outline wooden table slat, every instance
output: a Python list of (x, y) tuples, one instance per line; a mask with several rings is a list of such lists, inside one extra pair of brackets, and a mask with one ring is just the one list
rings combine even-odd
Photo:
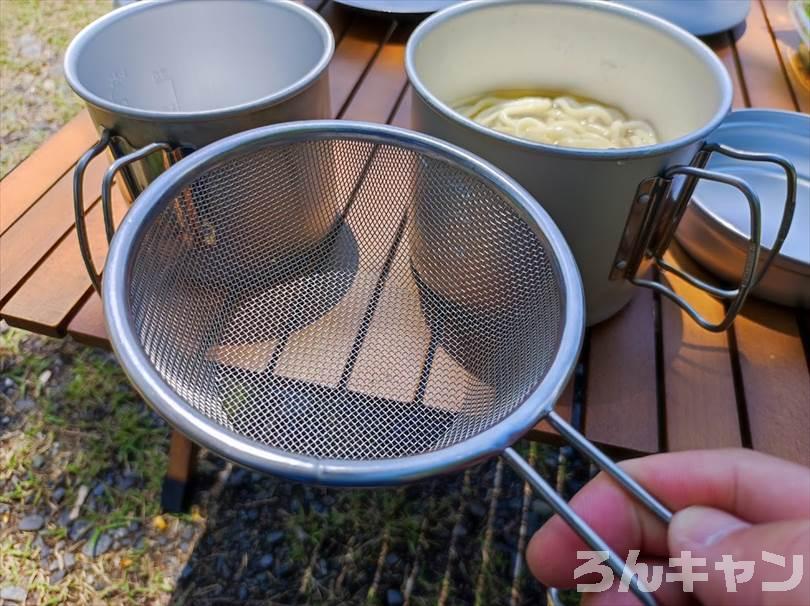
[(763, 301), (750, 298), (734, 326), (753, 449), (810, 464), (810, 442), (807, 437), (810, 430), (810, 379), (794, 310), (785, 308)]
[(363, 75), (391, 32), (379, 27), (375, 20), (370, 18), (361, 17), (354, 20), (342, 40), (338, 45), (329, 68), (329, 77), (332, 114), (337, 117), (341, 117), (344, 109), (353, 92), (361, 83)]
[(782, 109), (792, 111), (796, 109), (791, 90), (787, 80), (760, 2), (753, 0), (751, 4), (751, 10), (747, 19), (744, 32), (735, 44), (745, 85), (751, 105), (757, 107)]
[(649, 454), (659, 450), (656, 352), (656, 310), (652, 291), (640, 289), (630, 304), (617, 315), (591, 329), (585, 417), (585, 433), (587, 437), (600, 443)]
[[(74, 217), (72, 193), (73, 176), (72, 169), (61, 177), (42, 197), (39, 201), (14, 223), (0, 239), (0, 303), (4, 303), (23, 278), (31, 272), (57, 243), (74, 228)], [(85, 209), (89, 209), (98, 199), (104, 171), (109, 161), (106, 155), (102, 154), (91, 161), (85, 174), (84, 193)]]
[(66, 125), (51, 137), (25, 160), (0, 181), (0, 235), (4, 232), (44, 195), (59, 178), (71, 169), (77, 158), (87, 150), (99, 138), (86, 110), (81, 112)]
[(382, 48), (356, 92), (350, 105), (343, 114), (344, 119), (385, 123), (389, 121), (403, 90), (407, 83), (407, 76), (404, 68), (405, 44), (412, 28), (399, 25), (393, 32), (391, 40)]
[[(3, 313), (7, 320), (18, 326), (25, 327), (29, 325), (50, 336), (63, 336), (68, 320), (92, 288), (90, 280), (82, 261), (75, 229), (57, 245), (37, 270), (10, 299), (3, 309)], [(102, 268), (108, 248), (104, 232), (101, 204), (96, 204), (86, 215), (87, 228), (93, 256), (97, 268)], [(122, 219), (128, 208), (119, 187), (114, 187), (112, 201), (116, 225)]]
[[(667, 450), (683, 450), (695, 448), (733, 447), (742, 445), (737, 401), (727, 333), (714, 333), (701, 328), (674, 303), (662, 297), (661, 308), (663, 364), (663, 378), (665, 385), (665, 397)], [(675, 292), (691, 303), (695, 309), (710, 321), (719, 321), (726, 310), (719, 300), (673, 276), (668, 282)], [(711, 281), (677, 245), (672, 245), (666, 258), (671, 264)]]
[(797, 54), (801, 39), (788, 13), (788, 4), (783, 0), (765, 0), (763, 4), (766, 19), (775, 44), (779, 52), (781, 60), (799, 110), (806, 113), (810, 112), (810, 75), (805, 67), (803, 68)]
[(737, 109), (746, 107), (747, 102), (745, 90), (742, 82), (742, 78), (734, 44), (731, 34), (728, 32), (723, 32), (705, 39), (706, 42), (718, 56), (721, 60), (726, 68), (731, 78), (734, 91), (733, 102), (733, 109)]
[(67, 333), (80, 342), (99, 347), (110, 349), (109, 337), (104, 324), (103, 311), (103, 305), (101, 299), (97, 293), (93, 292), (69, 323)]

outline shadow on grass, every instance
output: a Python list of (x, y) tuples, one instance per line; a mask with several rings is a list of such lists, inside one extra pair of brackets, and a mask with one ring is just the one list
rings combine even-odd
[[(171, 603), (176, 605), (253, 604), (450, 604), (511, 605), (544, 603), (544, 589), (528, 575), (519, 550), (548, 514), (548, 509), (531, 495), (524, 494), (524, 485), (509, 469), (493, 460), (462, 473), (396, 489), (362, 490), (323, 489), (287, 482), (234, 467), (209, 504), (207, 525), (178, 581)], [(534, 445), (533, 458), (555, 465), (556, 455), (550, 450)]]

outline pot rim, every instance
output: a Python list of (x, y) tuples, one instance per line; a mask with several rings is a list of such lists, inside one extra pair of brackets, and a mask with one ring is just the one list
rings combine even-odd
[(730, 76), (716, 54), (703, 42), (683, 29), (658, 17), (630, 7), (602, 0), (568, 0), (562, 5), (577, 5), (601, 12), (615, 14), (642, 23), (679, 42), (689, 49), (709, 67), (720, 86), (721, 100), (712, 118), (700, 128), (680, 137), (653, 145), (628, 148), (598, 149), (563, 147), (536, 142), (493, 130), (463, 116), (432, 94), (421, 78), (415, 64), (415, 54), (421, 41), (439, 27), (459, 16), (500, 5), (534, 5), (534, 0), (469, 0), (434, 14), (419, 25), (408, 40), (406, 51), (406, 70), (411, 86), (427, 105), (453, 122), (491, 138), (528, 150), (556, 154), (567, 157), (594, 160), (622, 160), (666, 154), (705, 138), (716, 129), (731, 109), (733, 88)]
[[(323, 52), (317, 63), (306, 74), (290, 85), (269, 95), (240, 104), (202, 111), (166, 111), (146, 110), (123, 105), (99, 96), (83, 84), (78, 74), (79, 61), (84, 50), (96, 35), (111, 25), (137, 12), (160, 9), (173, 0), (152, 0), (148, 2), (137, 2), (112, 11), (85, 27), (71, 42), (66, 52), (64, 66), (66, 80), (75, 93), (87, 103), (117, 115), (135, 119), (162, 122), (177, 122), (224, 119), (240, 114), (250, 113), (273, 106), (295, 96), (313, 84), (327, 68), (334, 53), (335, 43), (331, 28), (319, 14), (306, 6), (287, 0), (257, 0), (265, 4), (281, 6), (286, 10), (297, 13), (309, 22), (321, 36), (324, 45)], [(184, 0), (184, 3), (191, 3), (195, 0)]]

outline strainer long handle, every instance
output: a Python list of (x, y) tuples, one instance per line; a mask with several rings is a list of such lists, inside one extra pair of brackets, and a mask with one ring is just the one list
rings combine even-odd
[[(611, 570), (621, 579), (625, 573), (625, 563), (605, 542), (513, 448), (507, 448), (503, 454), (510, 466), (520, 475), (583, 540), (591, 549), (607, 554), (607, 563)], [(660, 519), (667, 524), (671, 521), (672, 513), (652, 495), (594, 446), (583, 436), (555, 413), (551, 412), (547, 418), (555, 429), (578, 449), (591, 459), (604, 471), (609, 474), (655, 514)], [(646, 584), (636, 574), (629, 575), (629, 587), (644, 605), (655, 606), (656, 601)]]
[[(592, 550), (607, 554), (607, 564), (619, 579), (623, 578), (625, 573), (625, 563), (607, 544), (529, 464), (526, 460), (511, 448), (507, 448), (503, 454), (509, 464), (551, 507), (582, 539)], [(646, 584), (634, 573), (630, 578), (629, 585), (632, 591), (645, 606), (658, 606)]]

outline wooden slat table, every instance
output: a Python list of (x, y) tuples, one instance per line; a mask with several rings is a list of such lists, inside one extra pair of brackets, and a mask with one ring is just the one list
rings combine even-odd
[[(810, 314), (751, 299), (732, 329), (719, 335), (700, 330), (679, 308), (649, 292), (639, 292), (631, 304), (615, 317), (589, 330), (577, 373), (556, 408), (591, 439), (622, 456), (677, 449), (745, 446), (810, 465)], [(54, 337), (68, 335), (91, 345), (109, 347), (99, 297), (93, 292), (79, 253), (72, 215), (71, 185), (74, 162), (97, 138), (87, 113), (81, 113), (0, 182), (0, 315), (11, 325)], [(329, 70), (334, 117), (409, 126), (411, 97), (404, 69), (404, 46), (414, 25), (352, 12), (329, 0), (307, 0), (307, 4), (320, 11), (333, 29), (338, 46)], [(734, 107), (772, 107), (796, 111), (810, 111), (810, 92), (807, 76), (798, 70), (793, 56), (799, 42), (781, 0), (754, 0), (746, 26), (706, 39), (730, 71), (735, 87)], [(100, 267), (106, 253), (98, 194), (106, 158), (102, 156), (91, 164), (86, 177), (86, 214), (95, 258)], [(173, 436), (170, 475), (180, 483), (186, 477), (191, 446), (181, 435)], [(676, 282), (673, 286), (710, 317), (721, 317), (723, 304), (685, 284)], [(671, 262), (700, 272), (676, 246), (670, 253)], [(529, 437), (554, 440), (557, 435), (545, 424), (540, 424)], [(127, 206), (120, 196), (115, 200), (118, 221)]]

